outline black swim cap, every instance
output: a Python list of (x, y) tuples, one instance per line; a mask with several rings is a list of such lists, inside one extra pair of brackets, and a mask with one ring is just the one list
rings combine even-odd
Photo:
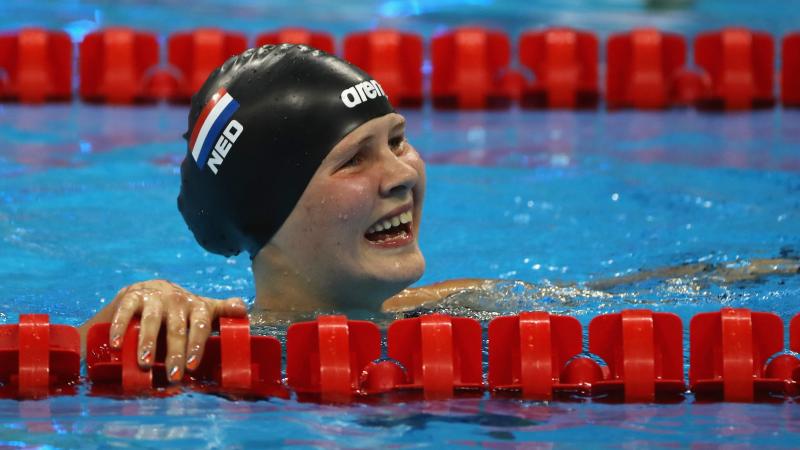
[(284, 44), (251, 49), (231, 58), (211, 74), (201, 89), (193, 96), (189, 117), (188, 152), (181, 166), (181, 189), (178, 199), (178, 208), (200, 245), (211, 252), (229, 256), (248, 250), (252, 258), (271, 239), (292, 211), (321, 162), (339, 141), (363, 123), (394, 111), (380, 85), (360, 69), (332, 55), (306, 46)]

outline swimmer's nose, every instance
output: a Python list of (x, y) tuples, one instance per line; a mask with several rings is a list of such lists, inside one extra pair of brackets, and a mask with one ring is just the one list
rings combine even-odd
[(398, 196), (403, 196), (415, 186), (419, 180), (419, 174), (416, 169), (403, 160), (390, 150), (388, 149), (384, 152), (383, 175), (381, 185), (381, 195), (385, 197)]

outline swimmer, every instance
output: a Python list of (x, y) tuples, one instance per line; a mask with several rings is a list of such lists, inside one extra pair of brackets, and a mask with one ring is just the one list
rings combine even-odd
[[(166, 367), (171, 381), (181, 380), (184, 371), (198, 368), (213, 321), (220, 317), (249, 317), (253, 325), (290, 321), (309, 313), (361, 310), (408, 311), (461, 293), (491, 289), (494, 280), (468, 279), (452, 280), (417, 288), (407, 288), (424, 274), (425, 262), (418, 240), (426, 182), (424, 162), (406, 137), (404, 116), (395, 112), (380, 84), (360, 69), (336, 57), (308, 47), (286, 44), (249, 50), (232, 58), (211, 74), (192, 102), (189, 118), (186, 155), (181, 165), (181, 187), (177, 206), (199, 244), (208, 251), (228, 256), (246, 252), (251, 256), (256, 295), (250, 312), (241, 299), (218, 300), (199, 296), (165, 280), (144, 281), (121, 289), (112, 302), (80, 328), (83, 341), (90, 325), (111, 321), (110, 346), (120, 348), (125, 330), (133, 316), (142, 316), (138, 347), (139, 366), (146, 368), (152, 366), (158, 332), (165, 323), (167, 335)], [(642, 277), (669, 276), (693, 270), (715, 271), (708, 267), (659, 269)], [(636, 280), (623, 277), (587, 285), (585, 289), (604, 289)], [(783, 266), (798, 268), (796, 260), (789, 258)]]

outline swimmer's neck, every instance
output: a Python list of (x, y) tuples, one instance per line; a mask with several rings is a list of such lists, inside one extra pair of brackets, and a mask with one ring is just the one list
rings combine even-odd
[(264, 324), (305, 320), (311, 320), (319, 314), (341, 314), (359, 304), (366, 305), (373, 304), (380, 305), (385, 298), (370, 298), (380, 294), (368, 295), (368, 290), (353, 289), (345, 291), (339, 286), (327, 286), (319, 282), (320, 277), (310, 271), (299, 268), (283, 255), (279, 248), (267, 244), (252, 261), (252, 268), (256, 290), (256, 294), (250, 316), (252, 324)]
[(256, 294), (250, 316), (259, 317), (271, 321), (293, 320), (292, 318), (314, 312), (324, 313), (332, 310), (330, 301), (311, 289), (311, 284), (303, 279), (303, 274), (289, 268), (282, 268), (278, 270), (272, 265), (263, 263), (261, 259), (257, 258), (253, 260), (252, 268), (255, 282)]

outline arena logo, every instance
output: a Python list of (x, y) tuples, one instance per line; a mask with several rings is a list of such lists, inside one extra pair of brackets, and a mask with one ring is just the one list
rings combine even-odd
[(244, 128), (242, 124), (236, 120), (231, 118), (239, 107), (239, 103), (222, 87), (206, 105), (197, 120), (190, 141), (190, 148), (192, 148), (192, 155), (201, 171), (206, 165), (216, 176), (220, 166), (230, 151), (233, 145), (243, 132)]
[(381, 96), (388, 97), (378, 82), (374, 80), (368, 80), (355, 85), (346, 89), (341, 92), (341, 99), (345, 106), (352, 108), (364, 102)]

